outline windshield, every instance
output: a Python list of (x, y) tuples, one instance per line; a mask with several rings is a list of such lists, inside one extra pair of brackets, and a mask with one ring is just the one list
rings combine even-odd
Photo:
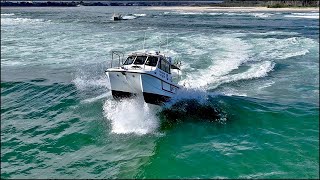
[(140, 65), (144, 64), (146, 59), (147, 59), (147, 56), (137, 56), (136, 61), (135, 59), (134, 64)]
[(136, 56), (129, 56), (126, 60), (124, 64), (125, 65), (127, 65), (132, 64)]
[(157, 65), (158, 57), (149, 56), (145, 64), (146, 65), (152, 66), (156, 66)]

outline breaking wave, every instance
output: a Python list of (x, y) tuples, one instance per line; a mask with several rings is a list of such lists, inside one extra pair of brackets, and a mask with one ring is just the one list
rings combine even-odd
[(5, 14), (1, 14), (1, 16), (14, 16), (16, 14), (12, 13), (9, 13)]
[(219, 16), (251, 16), (259, 18), (266, 18), (270, 17), (274, 15), (273, 13), (249, 13), (241, 12), (243, 13), (229, 12), (190, 12), (179, 11), (175, 12), (164, 12), (165, 15), (171, 14), (176, 15), (202, 15)]
[(133, 14), (133, 15), (139, 17), (143, 17), (147, 15), (145, 14)]
[(314, 19), (319, 19), (319, 13), (291, 13), (290, 15), (286, 15), (283, 17), (295, 18), (299, 18)]

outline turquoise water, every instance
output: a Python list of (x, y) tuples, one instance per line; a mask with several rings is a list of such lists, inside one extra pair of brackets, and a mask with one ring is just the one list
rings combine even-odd
[[(1, 178), (319, 178), (319, 12), (302, 13), (296, 12), (211, 12), (155, 11), (147, 10), (142, 7), (77, 7), (73, 8), (2, 8), (1, 15)], [(181, 77), (175, 80), (185, 87), (173, 101), (161, 107), (145, 104), (139, 98), (114, 101), (109, 90), (110, 86), (104, 72), (110, 62), (112, 50), (121, 50), (126, 53), (142, 49), (145, 35), (147, 49), (158, 49), (182, 61)], [(126, 21), (114, 22), (110, 20), (113, 12), (125, 14)]]

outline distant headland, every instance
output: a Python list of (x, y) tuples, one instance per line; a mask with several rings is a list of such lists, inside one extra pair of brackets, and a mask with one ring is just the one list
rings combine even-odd
[(257, 7), (280, 8), (288, 8), (295, 7), (293, 8), (306, 7), (319, 7), (319, 0), (286, 0), (288, 1), (281, 0), (277, 1), (255, 0), (202, 0), (146, 0), (142, 1), (122, 0), (84, 0), (80, 1), (70, 0), (55, 0), (47, 1), (39, 0), (19, 1), (1, 0), (1, 7), (48, 7), (61, 6), (66, 7), (89, 6), (204, 6), (227, 7)]
[(65, 6), (69, 7), (82, 6), (195, 6), (212, 5), (219, 4), (223, 3), (223, 0), (209, 0), (205, 1), (199, 0), (144, 0), (140, 1), (124, 0), (83, 0), (79, 1), (71, 0), (56, 0), (46, 1), (36, 0), (30, 1), (32, 0), (26, 1), (18, 1), (2, 0), (1, 2), (1, 6), (22, 6), (26, 7), (31, 6), (39, 7), (50, 6)]

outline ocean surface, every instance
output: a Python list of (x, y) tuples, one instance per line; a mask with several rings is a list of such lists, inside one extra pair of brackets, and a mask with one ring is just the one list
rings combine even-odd
[[(1, 178), (319, 178), (319, 12), (198, 12), (147, 10), (143, 7), (83, 7), (61, 8), (1, 8)], [(182, 69), (175, 81), (184, 87), (176, 98), (163, 106), (145, 104), (141, 98), (126, 99), (121, 101), (114, 101), (110, 92), (110, 85), (104, 72), (110, 65), (111, 51), (120, 50), (126, 53), (143, 49), (144, 37), (146, 49), (159, 50), (182, 62)], [(114, 12), (122, 13), (126, 20), (114, 22), (110, 19)]]

